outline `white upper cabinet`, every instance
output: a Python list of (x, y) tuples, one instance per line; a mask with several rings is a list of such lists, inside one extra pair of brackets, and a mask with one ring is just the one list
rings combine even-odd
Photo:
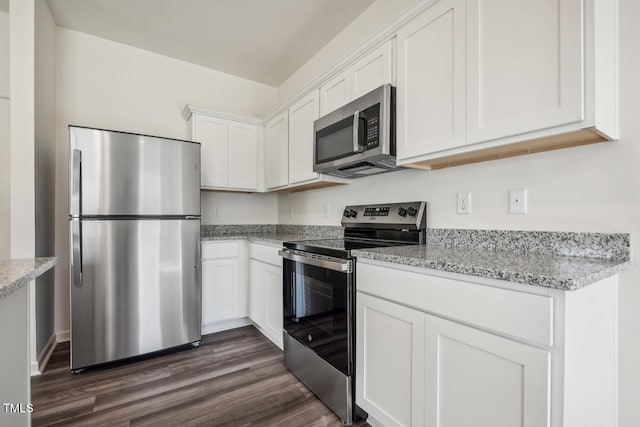
[(228, 159), (228, 125), (226, 120), (213, 117), (204, 116), (199, 114), (193, 114), (193, 140), (201, 143), (201, 187), (223, 187), (227, 186)]
[(442, 0), (419, 15), (398, 31), (397, 36), (397, 159), (404, 159), (425, 153), (443, 150), (465, 144), (465, 0)]
[(394, 74), (393, 45), (393, 40), (388, 40), (358, 60), (347, 69), (320, 86), (320, 112), (321, 116), (338, 108), (353, 100), (384, 84), (393, 83)]
[(313, 123), (319, 116), (319, 109), (318, 90), (314, 90), (295, 104), (289, 108), (289, 180), (291, 184), (307, 181), (318, 177), (318, 173), (313, 172), (313, 158), (314, 136)]
[(258, 188), (259, 152), (259, 138), (258, 127), (255, 125), (229, 121), (229, 128), (228, 169), (228, 186), (233, 188), (254, 190)]
[(289, 114), (287, 109), (266, 123), (265, 130), (265, 185), (267, 189), (272, 189), (288, 185), (289, 174), (288, 167), (289, 144), (288, 139), (289, 136), (288, 123)]
[(582, 35), (582, 0), (475, 0), (467, 2), (467, 37), (468, 59), (467, 71), (468, 91), (468, 143), (474, 143), (576, 122), (583, 120)]
[(201, 107), (187, 105), (182, 113), (186, 120), (191, 120), (192, 140), (201, 143), (201, 185), (202, 189), (222, 190), (257, 191), (260, 185), (260, 134), (261, 122), (254, 119), (228, 115)]

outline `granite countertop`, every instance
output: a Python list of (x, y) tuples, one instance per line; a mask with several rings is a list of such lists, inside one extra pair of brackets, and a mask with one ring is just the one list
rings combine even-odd
[(255, 242), (265, 243), (277, 245), (281, 245), (286, 241), (292, 241), (312, 239), (316, 239), (320, 236), (301, 233), (281, 233), (275, 232), (271, 233), (267, 232), (268, 233), (256, 233), (234, 234), (217, 234), (204, 236), (200, 237), (202, 242), (211, 241), (236, 240), (247, 240)]
[(491, 250), (472, 248), (449, 247), (427, 244), (428, 245), (403, 246), (358, 250), (352, 253), (360, 259), (368, 259), (468, 275), (564, 290), (576, 290), (622, 271), (629, 267), (630, 263), (629, 259), (614, 259), (563, 255), (544, 253), (523, 253), (500, 250)]
[(4, 298), (10, 295), (31, 281), (56, 265), (57, 261), (56, 257), (49, 257), (47, 258), (24, 259), (6, 260), (0, 260), (0, 298)]

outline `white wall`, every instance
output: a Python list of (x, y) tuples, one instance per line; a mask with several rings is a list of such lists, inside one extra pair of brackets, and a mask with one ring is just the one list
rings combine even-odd
[[(213, 107), (226, 112), (261, 118), (276, 107), (278, 89), (118, 43), (58, 27), (56, 56), (57, 66), (57, 162), (56, 185), (56, 254), (59, 258), (56, 270), (56, 332), (67, 331), (69, 327), (68, 310), (68, 194), (67, 187), (68, 165), (68, 141), (67, 126), (71, 124), (134, 132), (188, 140), (190, 133), (188, 124), (180, 114), (187, 103)], [(225, 204), (250, 212), (264, 213), (263, 201), (272, 206), (271, 217), (275, 219), (276, 195), (252, 199), (240, 194), (223, 196)], [(204, 207), (216, 202), (216, 193), (204, 193), (202, 197)], [(257, 218), (246, 217), (253, 222), (258, 222)]]
[[(272, 193), (262, 194), (250, 194), (219, 192), (201, 192), (201, 202), (202, 224), (273, 224), (277, 223), (278, 217), (278, 203), (277, 195)], [(219, 217), (214, 217), (214, 208), (219, 208)]]
[[(56, 25), (45, 0), (36, 1), (35, 18), (36, 22), (35, 29), (35, 255), (39, 257), (55, 256), (55, 186), (56, 136), (55, 45)], [(32, 343), (32, 361), (36, 360), (54, 334), (54, 310), (55, 276), (54, 271), (50, 271), (36, 279), (35, 306), (30, 309), (35, 311), (35, 343)]]
[(10, 257), (10, 212), (9, 208), (10, 192), (10, 164), (9, 160), (10, 152), (10, 102), (8, 99), (9, 93), (9, 14), (5, 12), (0, 12), (0, 259), (5, 259)]
[[(339, 224), (340, 213), (345, 204), (385, 201), (424, 200), (429, 201), (428, 226), (454, 228), (623, 232), (632, 233), (632, 248), (637, 245), (636, 237), (640, 231), (640, 115), (640, 56), (637, 52), (640, 29), (636, 21), (640, 14), (640, 3), (635, 0), (620, 0), (620, 42), (621, 78), (620, 83), (621, 137), (619, 141), (457, 167), (436, 171), (400, 171), (353, 181), (351, 185), (278, 196), (279, 223)], [(621, 275), (619, 306), (619, 427), (640, 426), (640, 407), (637, 403), (640, 395), (640, 262), (640, 251), (633, 249), (634, 267)], [(325, 56), (313, 59), (281, 87), (280, 99), (288, 99), (297, 88), (302, 88), (325, 69), (330, 60)], [(525, 215), (508, 215), (507, 192), (509, 188), (527, 188), (529, 192), (529, 213)], [(471, 191), (473, 214), (466, 216), (456, 215), (456, 192)], [(352, 45), (349, 28), (330, 43), (337, 45)], [(328, 219), (322, 216), (324, 202), (330, 204), (331, 214)], [(333, 63), (338, 62), (344, 54), (336, 48)], [(366, 27), (359, 18), (351, 26)], [(294, 207), (294, 218), (289, 217), (290, 207)]]

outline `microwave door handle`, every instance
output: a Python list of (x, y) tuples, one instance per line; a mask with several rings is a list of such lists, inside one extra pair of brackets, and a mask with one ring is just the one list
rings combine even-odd
[(357, 111), (354, 113), (353, 120), (353, 152), (356, 153), (360, 152), (359, 137), (359, 119), (360, 113), (361, 112)]

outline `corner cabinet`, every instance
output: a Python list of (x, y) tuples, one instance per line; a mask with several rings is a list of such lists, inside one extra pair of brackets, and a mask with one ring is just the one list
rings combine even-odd
[(256, 243), (249, 243), (250, 256), (249, 265), (251, 286), (250, 291), (250, 317), (258, 329), (281, 349), (283, 349), (283, 278), (282, 261), (278, 254), (280, 248)]
[(369, 424), (386, 426), (517, 427), (560, 427), (567, 426), (596, 427), (615, 424), (616, 353), (615, 349), (617, 284), (615, 276), (576, 291), (563, 291), (439, 272), (437, 277), (429, 270), (361, 259), (357, 262), (356, 331), (356, 403), (369, 413)]
[(269, 190), (287, 186), (289, 182), (289, 171), (288, 166), (289, 160), (289, 152), (288, 148), (289, 144), (289, 116), (288, 111), (284, 111), (267, 122), (265, 128), (265, 187)]
[(206, 334), (249, 324), (246, 318), (248, 314), (248, 289), (246, 277), (246, 263), (243, 259), (244, 245), (240, 242), (202, 242), (202, 333)]
[(187, 120), (191, 120), (191, 140), (201, 143), (201, 188), (215, 190), (258, 191), (260, 186), (260, 146), (261, 122), (254, 119), (228, 115), (220, 113), (201, 107), (186, 105), (183, 115)]
[(542, 0), (538, 1), (512, 0), (439, 0), (431, 3), (397, 32), (398, 56), (397, 118), (398, 126), (397, 158), (399, 163), (411, 167), (432, 169), (611, 140), (618, 138), (617, 115), (616, 0)]

